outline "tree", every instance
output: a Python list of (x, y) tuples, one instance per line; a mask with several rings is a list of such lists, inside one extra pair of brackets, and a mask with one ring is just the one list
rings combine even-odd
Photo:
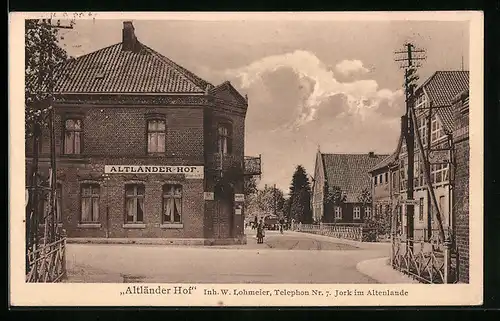
[(245, 198), (244, 205), (246, 209), (248, 209), (252, 201), (252, 200), (257, 192), (258, 191), (257, 186), (256, 178), (253, 176), (245, 176), (244, 179), (244, 192)]
[(285, 202), (284, 198), (283, 193), (279, 188), (271, 187), (266, 186), (265, 188), (256, 192), (251, 199), (249, 203), (249, 213), (253, 213), (255, 215), (264, 215), (275, 214), (280, 217), (283, 217), (285, 212), (284, 208)]
[(290, 217), (294, 219), (299, 222), (306, 223), (310, 223), (312, 222), (311, 197), (311, 190), (310, 183), (307, 177), (307, 173), (302, 165), (298, 165), (293, 175), (289, 193), (290, 197)]
[(342, 191), (340, 187), (334, 186), (327, 189), (325, 203), (326, 207), (325, 211), (325, 215), (323, 216), (322, 221), (328, 223), (333, 222), (337, 219), (334, 216), (334, 206), (341, 206), (345, 203), (346, 199), (346, 194)]
[(25, 21), (25, 123), (26, 137), (30, 137), (42, 127), (47, 127), (47, 122), (46, 117), (49, 109), (44, 107), (43, 103), (52, 98), (52, 94), (51, 90), (54, 86), (55, 79), (54, 74), (57, 67), (68, 58), (66, 51), (59, 46), (59, 27), (51, 25), (51, 21), (32, 19)]

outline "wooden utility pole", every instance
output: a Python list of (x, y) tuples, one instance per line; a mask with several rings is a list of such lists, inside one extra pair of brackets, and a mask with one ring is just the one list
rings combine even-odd
[(424, 50), (416, 49), (412, 43), (406, 43), (403, 50), (394, 52), (397, 56), (395, 60), (402, 63), (402, 67), (405, 71), (405, 78), (404, 82), (405, 92), (406, 114), (402, 117), (403, 125), (403, 135), (405, 139), (407, 150), (407, 200), (406, 205), (407, 227), (407, 241), (410, 251), (413, 251), (414, 227), (414, 215), (415, 211), (414, 196), (414, 142), (415, 133), (414, 123), (412, 117), (413, 115), (411, 111), (414, 103), (414, 92), (418, 78), (416, 72), (420, 61), (426, 59), (423, 56)]

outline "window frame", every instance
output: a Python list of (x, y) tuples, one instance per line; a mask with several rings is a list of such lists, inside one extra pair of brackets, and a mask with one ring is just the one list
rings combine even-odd
[(341, 220), (342, 218), (342, 207), (337, 205), (335, 206), (334, 207), (334, 219), (337, 220)]
[[(178, 225), (183, 224), (183, 191), (184, 189), (182, 184), (178, 183), (166, 183), (162, 185), (162, 204), (161, 225)], [(173, 199), (174, 201), (174, 205), (177, 209), (177, 204), (175, 204), (175, 200), (178, 199), (180, 200), (180, 210), (178, 210), (179, 214), (179, 221), (175, 221), (175, 214), (171, 215), (170, 221), (165, 220), (165, 212), (166, 200)], [(174, 190), (174, 193), (170, 194), (166, 192), (166, 187), (170, 187), (175, 190), (177, 187), (180, 188), (180, 195), (176, 195)]]
[(420, 222), (423, 222), (424, 220), (424, 199), (422, 196), (419, 200), (419, 215), (418, 217)]
[[(224, 155), (229, 155), (233, 154), (233, 126), (231, 122), (225, 121), (221, 121), (217, 123), (216, 132), (216, 145), (215, 143), (216, 153)], [(225, 145), (225, 149), (221, 148), (222, 142), (220, 141), (224, 141)], [(226, 133), (222, 133), (220, 132), (226, 130)]]
[(353, 211), (353, 219), (361, 219), (361, 207), (359, 206), (354, 206)]
[(364, 209), (364, 212), (365, 218), (370, 218), (372, 214), (372, 208), (370, 206), (366, 206)]
[[(164, 116), (152, 115), (154, 116), (146, 116), (146, 151), (148, 155), (162, 155), (166, 153), (167, 147), (166, 149), (167, 137), (167, 122)], [(152, 150), (152, 146), (150, 144), (150, 135), (154, 135), (154, 134), (158, 135), (155, 137), (156, 143), (156, 150)], [(157, 128), (150, 129), (150, 124), (157, 121)], [(163, 134), (163, 144), (159, 144), (160, 138)], [(163, 128), (159, 130), (159, 124), (163, 124)]]
[[(95, 182), (88, 182), (80, 184), (80, 211), (79, 224), (100, 224), (101, 212), (100, 206), (101, 192), (101, 187), (99, 183)], [(89, 215), (90, 219), (89, 221), (84, 220), (84, 208), (83, 203), (84, 199), (89, 199), (90, 205), (90, 211)], [(90, 188), (90, 195), (84, 197), (84, 189)], [(94, 212), (94, 202), (97, 202), (97, 218)], [(94, 194), (94, 190), (98, 190), (98, 192)]]
[[(83, 117), (81, 116), (69, 115), (71, 116), (64, 117), (63, 121), (62, 132), (62, 149), (61, 154), (65, 156), (79, 156), (83, 154), (84, 129), (84, 124)], [(67, 135), (68, 131), (73, 133), (72, 148), (72, 152), (67, 154), (67, 148), (68, 144), (67, 139)], [(72, 120), (75, 124), (78, 122), (80, 128), (68, 128), (67, 122)], [(79, 148), (78, 152), (75, 152), (75, 148), (76, 142), (75, 137), (78, 132), (79, 142)]]
[[(139, 224), (144, 224), (145, 220), (145, 184), (141, 183), (125, 183), (124, 196), (125, 200), (124, 213), (124, 224), (128, 225)], [(130, 221), (128, 220), (131, 215), (129, 215), (129, 209), (128, 204), (130, 199), (135, 200), (135, 211), (132, 216), (134, 220)], [(141, 209), (142, 213), (142, 220), (138, 220), (138, 207), (142, 207)], [(133, 188), (133, 195), (128, 195), (128, 188)], [(139, 194), (139, 188), (142, 188), (142, 193), (144, 194)], [(139, 201), (142, 200), (142, 206)]]

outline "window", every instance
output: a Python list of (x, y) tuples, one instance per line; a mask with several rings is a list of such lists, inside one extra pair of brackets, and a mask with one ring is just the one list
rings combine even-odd
[(419, 221), (423, 221), (424, 217), (424, 198), (420, 198), (419, 203)]
[(175, 184), (167, 184), (163, 186), (163, 209), (162, 222), (163, 224), (176, 223), (181, 223), (182, 215), (182, 186)]
[(145, 190), (144, 185), (138, 184), (136, 185), (126, 185), (126, 191), (125, 195), (126, 201), (126, 223), (142, 223), (144, 214), (144, 195)]
[(148, 153), (165, 153), (165, 134), (166, 128), (165, 121), (156, 119), (157, 120), (148, 120), (148, 126), (147, 130), (148, 134)]
[(438, 141), (443, 137), (445, 136), (443, 129), (440, 122), (438, 120), (436, 116), (435, 115), (432, 117), (431, 126), (431, 143)]
[(392, 174), (392, 188), (395, 189), (397, 188), (397, 174), (398, 173), (394, 172)]
[(439, 208), (441, 216), (444, 219), (446, 217), (445, 212), (446, 205), (445, 200), (445, 196), (440, 196), (439, 199)]
[(383, 176), (381, 173), (379, 176), (380, 184), (383, 184)]
[(339, 206), (335, 206), (335, 219), (342, 219), (342, 208)]
[(72, 155), (77, 155), (81, 153), (82, 123), (81, 119), (68, 119), (65, 121), (64, 136), (64, 154), (69, 155), (74, 154)]
[(100, 188), (98, 184), (83, 184), (81, 190), (81, 223), (94, 223), (99, 222), (99, 208)]
[(364, 211), (365, 217), (366, 218), (370, 218), (371, 216), (371, 207), (365, 207)]
[(448, 181), (448, 164), (434, 164), (432, 165), (431, 166), (431, 182), (435, 184), (436, 184)]
[(387, 175), (389, 175), (386, 171), (385, 176), (385, 183), (387, 184), (389, 181), (389, 176)]
[(360, 219), (361, 217), (360, 213), (361, 214), (360, 208), (359, 206), (355, 206), (353, 212), (353, 218), (356, 219)]
[(232, 144), (231, 129), (229, 125), (225, 124), (223, 125), (219, 125), (218, 129), (217, 146), (217, 152), (223, 154), (223, 155), (227, 154), (231, 154), (232, 150)]
[(424, 114), (423, 117), (417, 120), (419, 134), (423, 145), (425, 148), (427, 145), (427, 124), (428, 122)]
[(378, 176), (375, 176), (374, 179), (374, 184), (376, 187), (377, 183), (377, 180)]

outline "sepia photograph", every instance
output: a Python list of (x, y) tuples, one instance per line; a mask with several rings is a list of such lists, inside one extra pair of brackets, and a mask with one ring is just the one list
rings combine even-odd
[[(474, 67), (483, 51), (475, 52), (471, 19), (481, 17), (466, 13), (411, 19), (366, 13), (364, 19), (350, 19), (340, 13), (318, 14), (323, 19), (310, 19), (293, 14), (261, 15), (254, 13), (228, 15), (189, 15), (78, 13), (17, 16), (21, 48), (24, 53), (24, 114), (15, 119), (18, 127), (24, 117), (24, 132), (11, 143), (11, 151), (17, 150), (15, 186), (24, 185), (24, 193), (16, 188), (17, 202), (24, 205), (24, 213), (10, 213), (11, 233), (22, 239), (15, 246), (25, 284), (44, 283), (103, 286), (122, 283), (119, 296), (180, 294), (220, 297), (268, 299), (319, 295), (339, 299), (359, 296), (409, 297), (407, 286), (470, 286), (474, 269), (482, 270), (482, 185), (475, 194), (476, 210), (471, 212), (470, 180), (482, 176), (482, 97), (478, 95), (469, 106), (469, 92), (482, 96), (482, 83), (473, 85), (472, 76), (482, 81), (482, 67)], [(22, 94), (19, 87), (16, 108), (20, 114)], [(481, 297), (483, 281), (476, 277), (479, 293)], [(322, 291), (300, 286), (321, 285)]]

